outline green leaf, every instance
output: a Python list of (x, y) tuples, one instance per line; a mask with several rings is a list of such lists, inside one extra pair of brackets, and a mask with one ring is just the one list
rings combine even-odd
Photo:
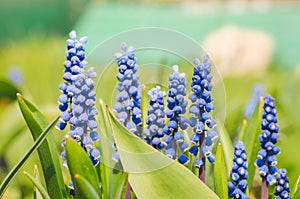
[(295, 198), (296, 199), (296, 198), (300, 198), (300, 176), (299, 176), (296, 183), (295, 184), (291, 192), (291, 198)]
[[(36, 197), (34, 198), (38, 198), (37, 195), (41, 195), (44, 199), (50, 199), (50, 197), (45, 189), (40, 182), (37, 177), (34, 177), (28, 173), (24, 171), (24, 175), (34, 184), (35, 188), (36, 189), (38, 190), (35, 191), (35, 195)], [(35, 174), (37, 169), (35, 166)]]
[(76, 186), (76, 192), (75, 196), (76, 198), (85, 199), (99, 199), (100, 197), (98, 193), (91, 184), (89, 180), (88, 180), (82, 176), (76, 173), (74, 181), (74, 185)]
[(100, 163), (99, 165), (100, 169), (101, 188), (103, 196), (103, 198), (117, 199), (122, 198), (126, 188), (126, 184), (128, 180), (128, 175), (122, 171), (122, 165), (112, 160), (112, 153), (114, 152), (113, 145), (114, 141), (112, 135), (112, 130), (110, 124), (109, 126), (109, 121), (106, 114), (106, 110), (103, 105), (103, 101), (100, 99), (100, 106), (99, 110), (100, 114), (99, 113), (100, 119), (100, 138), (101, 136), (99, 148), (101, 152)]
[(136, 136), (129, 132), (124, 126), (119, 123), (112, 113), (108, 111), (109, 118), (111, 123), (116, 144), (123, 167), (126, 172), (128, 172), (130, 184), (137, 197), (145, 199), (149, 198), (153, 199), (154, 198), (208, 198), (212, 199), (219, 197), (204, 184), (189, 170), (184, 166), (177, 162), (167, 157), (147, 144)]
[[(76, 183), (76, 175), (82, 176), (84, 178), (89, 180), (89, 182), (98, 195), (100, 196), (100, 184), (98, 180), (97, 173), (94, 166), (91, 161), (87, 154), (80, 145), (76, 142), (70, 137), (66, 137), (66, 154), (68, 165), (74, 185), (75, 190), (82, 190), (81, 183)], [(85, 195), (81, 195), (81, 192), (77, 191), (75, 195), (78, 198), (85, 197)]]
[(46, 138), (50, 132), (51, 130), (55, 125), (59, 118), (58, 116), (57, 118), (52, 121), (45, 129), (35, 141), (32, 146), (26, 153), (23, 157), (13, 168), (8, 174), (3, 181), (0, 186), (0, 197), (1, 199), (5, 191), (8, 187), (12, 180), (15, 176), (21, 169), (27, 161), (31, 156), (38, 148)]
[[(48, 138), (42, 143), (40, 148), (38, 149), (38, 153), (39, 157), (42, 167), (43, 173), (46, 183), (48, 193), (51, 198), (67, 198), (67, 193), (66, 191), (62, 173), (58, 151), (54, 142), (54, 138), (51, 133)], [(37, 139), (47, 124), (47, 120), (39, 110), (30, 102), (24, 98), (19, 94), (17, 94), (18, 103), (24, 118), (29, 128), (33, 138), (35, 140)]]
[[(220, 141), (222, 145), (222, 149), (224, 156), (225, 161), (227, 168), (232, 168), (230, 167), (232, 166), (233, 152), (233, 145), (229, 135), (224, 125), (220, 130), (219, 128), (219, 135)], [(228, 177), (230, 173), (229, 169), (227, 169), (227, 175)], [(220, 124), (218, 121), (217, 125), (218, 126), (222, 126), (218, 124)]]
[(217, 148), (215, 164), (214, 165), (214, 171), (215, 187), (215, 191), (218, 196), (223, 199), (227, 199), (228, 197), (228, 191), (227, 176), (227, 172), (224, 155), (221, 142), (219, 143)]
[(260, 148), (260, 143), (258, 137), (260, 135), (261, 131), (261, 123), (263, 111), (263, 107), (264, 101), (262, 97), (261, 97), (259, 101), (258, 105), (255, 110), (255, 111), (251, 117), (248, 122), (243, 122), (245, 126), (241, 128), (244, 132), (242, 136), (240, 137), (242, 142), (244, 143), (247, 154), (248, 162), (249, 162), (248, 169), (248, 185), (250, 191), (251, 189), (254, 178), (256, 167), (254, 163), (257, 157), (257, 154), (261, 147)]
[(240, 130), (238, 134), (238, 140), (244, 140), (245, 139), (245, 135), (248, 124), (248, 121), (245, 119), (244, 119), (242, 124), (240, 128)]

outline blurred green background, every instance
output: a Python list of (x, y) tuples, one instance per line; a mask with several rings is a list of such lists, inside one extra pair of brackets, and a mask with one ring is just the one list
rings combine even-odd
[[(299, 131), (300, 127), (299, 115), (300, 109), (300, 55), (299, 51), (300, 41), (300, 1), (264, 1), (264, 3), (257, 1), (250, 2), (246, 1), (145, 1), (141, 2), (135, 1), (107, 1), (65, 0), (29, 0), (25, 1), (15, 0), (2, 0), (0, 10), (0, 135), (0, 181), (31, 145), (32, 140), (19, 111), (14, 97), (16, 92), (20, 92), (26, 97), (31, 100), (50, 118), (58, 114), (56, 103), (59, 94), (58, 87), (62, 79), (65, 45), (68, 34), (72, 29), (76, 29), (78, 36), (88, 35), (89, 39), (86, 52), (90, 53), (98, 44), (106, 41), (114, 35), (136, 28), (149, 27), (158, 27), (171, 29), (181, 32), (204, 46), (208, 38), (222, 28), (228, 25), (236, 27), (240, 32), (251, 30), (258, 31), (266, 35), (272, 41), (270, 61), (263, 62), (265, 66), (251, 70), (251, 57), (246, 64), (247, 68), (243, 70), (238, 61), (236, 68), (225, 68), (230, 72), (224, 73), (223, 80), (226, 97), (226, 115), (225, 126), (233, 139), (243, 119), (243, 110), (251, 94), (253, 85), (260, 83), (265, 85), (267, 92), (276, 97), (280, 129), (280, 140), (279, 145), (283, 152), (278, 156), (279, 162), (278, 166), (288, 168), (291, 185), (296, 181), (300, 172), (300, 159), (298, 154), (300, 135)], [(8, 192), (7, 198), (32, 198), (32, 187), (29, 181), (20, 173)], [(155, 62), (161, 62), (168, 65), (175, 62), (164, 57), (149, 58), (146, 54), (141, 54), (140, 60), (151, 59)], [(259, 57), (259, 50), (263, 48), (255, 38), (249, 42), (255, 44), (251, 56)], [(234, 61), (249, 55), (242, 49), (232, 55)], [(220, 49), (226, 45), (229, 51), (234, 47), (223, 42), (226, 38), (222, 38), (215, 43)], [(36, 156), (26, 166), (24, 170), (33, 171), (33, 165), (38, 161)], [(64, 134), (62, 132), (54, 131), (58, 146)], [(191, 75), (191, 68), (183, 65), (183, 70)], [(242, 36), (239, 41), (229, 40), (244, 45)], [(222, 65), (222, 59), (216, 60), (216, 65)], [(98, 73), (103, 70), (101, 65), (97, 66)], [(238, 69), (242, 70), (237, 76), (234, 71)], [(214, 61), (214, 51), (210, 51)], [(157, 76), (158, 80), (162, 77)]]

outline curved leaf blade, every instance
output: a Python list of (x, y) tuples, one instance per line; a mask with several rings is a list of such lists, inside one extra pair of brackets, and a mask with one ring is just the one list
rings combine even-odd
[(8, 174), (3, 181), (0, 186), (0, 197), (1, 199), (5, 191), (8, 187), (12, 180), (15, 176), (21, 169), (27, 161), (31, 156), (38, 148), (46, 138), (50, 132), (51, 130), (55, 125), (59, 118), (58, 116), (57, 118), (52, 121), (47, 127), (40, 135), (35, 141), (32, 146), (23, 157), (13, 168)]
[[(44, 177), (46, 182), (47, 190), (51, 198), (67, 198), (67, 193), (65, 187), (59, 158), (56, 146), (54, 142), (54, 138), (52, 134), (49, 134), (48, 138), (41, 145), (38, 150), (39, 159), (40, 159), (42, 167)], [(43, 114), (29, 101), (19, 94), (17, 94), (18, 103), (24, 118), (30, 130), (32, 136), (35, 141), (38, 138), (42, 131), (47, 125), (47, 121)]]
[[(82, 188), (80, 182), (79, 184), (75, 183), (76, 181), (76, 175), (78, 175), (86, 179), (89, 179), (89, 182), (93, 188), (98, 194), (100, 197), (100, 191), (98, 177), (96, 170), (88, 156), (81, 146), (70, 137), (66, 137), (66, 155), (67, 159), (68, 167), (69, 168), (74, 185), (75, 190), (81, 190)], [(75, 196), (78, 198), (81, 198), (81, 194), (80, 192), (76, 192)], [(83, 195), (82, 195), (83, 198), (85, 196)]]
[(31, 175), (28, 173), (24, 171), (24, 175), (30, 180), (37, 189), (41, 195), (44, 199), (50, 199), (50, 197), (45, 189), (40, 182)]
[(128, 180), (128, 176), (127, 173), (122, 172), (122, 167), (120, 163), (116, 163), (112, 158), (112, 154), (114, 153), (112, 131), (110, 124), (109, 126), (109, 121), (106, 114), (106, 110), (103, 104), (103, 102), (100, 98), (99, 102), (100, 108), (99, 107), (100, 127), (100, 136), (101, 138), (99, 142), (99, 148), (102, 154), (100, 158), (100, 173), (101, 185), (101, 190), (104, 198), (116, 199), (123, 198), (124, 192), (125, 194), (126, 184)]
[(107, 112), (112, 126), (114, 136), (122, 164), (124, 168), (129, 174), (129, 181), (133, 190), (138, 198), (148, 199), (159, 198), (208, 198), (212, 199), (219, 197), (204, 184), (190, 171), (186, 167), (167, 157), (147, 144), (131, 133), (122, 125), (121, 125), (110, 111)]
[(247, 152), (248, 162), (252, 164), (248, 164), (248, 186), (250, 191), (251, 189), (254, 178), (256, 167), (253, 163), (255, 162), (257, 155), (257, 154), (261, 147), (258, 138), (261, 132), (261, 123), (263, 111), (263, 107), (264, 101), (262, 97), (261, 97), (259, 101), (258, 105), (255, 110), (255, 111), (252, 116), (249, 120), (248, 122), (243, 122), (245, 126), (243, 131), (244, 131), (243, 135), (241, 138), (245, 146), (246, 152)]
[(228, 197), (228, 191), (227, 176), (227, 172), (224, 155), (221, 142), (219, 143), (217, 148), (215, 164), (214, 165), (214, 171), (215, 187), (215, 191), (218, 196), (223, 199), (227, 199)]
[(100, 199), (100, 197), (97, 192), (88, 180), (82, 176), (78, 174), (76, 174), (74, 180), (74, 185), (75, 185), (77, 189), (76, 190), (76, 195), (74, 195), (78, 198), (83, 199)]

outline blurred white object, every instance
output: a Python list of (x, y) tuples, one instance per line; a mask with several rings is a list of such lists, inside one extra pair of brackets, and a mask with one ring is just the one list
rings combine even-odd
[(222, 75), (242, 75), (251, 73), (252, 74), (258, 74), (266, 69), (270, 64), (272, 59), (272, 55), (274, 51), (274, 42), (272, 38), (266, 33), (258, 30), (248, 29), (244, 29), (239, 27), (233, 26), (225, 26), (209, 34), (207, 38), (204, 41), (204, 48), (208, 53), (215, 64), (217, 68)]

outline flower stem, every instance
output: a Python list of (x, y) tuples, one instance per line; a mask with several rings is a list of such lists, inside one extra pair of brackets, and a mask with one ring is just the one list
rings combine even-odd
[(267, 178), (263, 178), (262, 182), (261, 193), (261, 199), (268, 199), (268, 187), (266, 179)]
[(131, 199), (131, 186), (129, 182), (128, 183), (126, 189), (125, 195), (125, 199)]
[[(203, 154), (201, 152), (200, 155), (201, 160), (202, 158), (203, 165), (199, 168), (199, 172), (198, 176), (199, 174), (199, 179), (204, 183), (206, 183), (205, 166), (205, 158)], [(204, 142), (204, 136), (201, 136), (199, 144), (200, 151), (201, 150), (203, 142)]]

